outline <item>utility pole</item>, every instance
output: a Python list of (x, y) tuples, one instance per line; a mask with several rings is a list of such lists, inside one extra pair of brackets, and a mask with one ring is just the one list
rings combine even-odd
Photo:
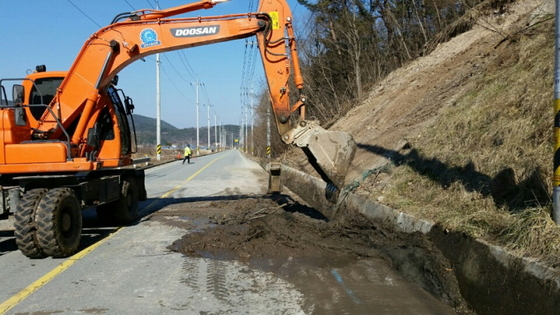
[(210, 129), (210, 107), (213, 105), (207, 104), (209, 105), (204, 105), (207, 106), (207, 122), (208, 138), (207, 143), (209, 149), (211, 145)]
[(271, 158), (271, 122), (270, 124), (271, 116), (271, 111), (270, 107), (272, 106), (268, 106), (267, 109), (267, 135), (266, 152), (268, 160), (269, 162)]
[(245, 123), (245, 148), (244, 152), (247, 153), (248, 151), (248, 136), (247, 132), (248, 126), (248, 118), (247, 116), (248, 110), (247, 106), (244, 107), (245, 111), (244, 115)]
[(200, 143), (199, 140), (199, 92), (198, 92), (200, 84), (201, 85), (203, 85), (203, 83), (200, 83), (198, 79), (198, 74), (197, 76), (197, 80), (195, 83), (191, 83), (191, 85), (195, 84), (196, 86), (196, 132), (197, 136), (196, 143), (196, 149), (197, 155), (200, 155), (199, 148)]
[(243, 126), (242, 119), (239, 121), (241, 121), (239, 131), (239, 137), (238, 148), (239, 149), (241, 150), (241, 148), (239, 148), (239, 147), (241, 144), (242, 139), (243, 135)]
[(251, 117), (250, 115), (251, 121), (251, 155), (254, 155), (254, 144), (253, 127), (253, 120), (254, 114), (253, 116), (254, 104), (253, 105), (254, 97), (253, 90), (251, 87)]
[[(156, 157), (157, 161), (161, 161), (161, 105), (160, 82), (160, 55), (158, 52), (156, 55)], [(156, 9), (160, 10), (159, 9), (159, 4), (156, 0)]]
[(243, 112), (244, 108), (242, 106), (242, 111), (240, 119), (240, 150), (243, 151), (244, 151), (245, 140), (244, 137), (244, 117)]
[(225, 145), (223, 143), (223, 138), (222, 136), (223, 132), (223, 128), (221, 120), (219, 124), (220, 141), (220, 146), (222, 149), (223, 150), (225, 149)]
[(213, 116), (215, 121), (215, 140), (214, 138), (215, 142), (215, 151), (218, 152), (218, 142), (217, 125), (217, 118), (218, 116), (214, 114)]

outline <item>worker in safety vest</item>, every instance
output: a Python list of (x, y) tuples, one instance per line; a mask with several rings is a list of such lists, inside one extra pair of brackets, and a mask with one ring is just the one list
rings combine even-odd
[(186, 163), (185, 162), (185, 160), (187, 160), (187, 164), (191, 164), (190, 162), (190, 158), (192, 153), (189, 145), (188, 143), (184, 150), (184, 158), (182, 164)]

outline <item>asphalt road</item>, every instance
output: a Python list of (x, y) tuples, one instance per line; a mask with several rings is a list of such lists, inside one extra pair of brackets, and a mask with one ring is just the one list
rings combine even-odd
[[(261, 195), (266, 193), (267, 175), (257, 164), (247, 159), (237, 151), (229, 151), (193, 159), (194, 164), (183, 165), (179, 160), (146, 170), (146, 180), (149, 199), (139, 205), (144, 218), (134, 225), (125, 227), (97, 227), (92, 224), (95, 220), (94, 211), (85, 213), (85, 226), (79, 253), (67, 259), (28, 259), (17, 250), (12, 231), (0, 231), (0, 314), (312, 314), (314, 297), (330, 291), (332, 296), (346, 296), (351, 305), (342, 310), (334, 308), (331, 314), (397, 314), (453, 314), (451, 309), (400, 277), (382, 262), (362, 263), (350, 269), (325, 273), (329, 279), (325, 280), (323, 275), (312, 277), (317, 283), (307, 291), (297, 290), (292, 284), (269, 272), (251, 269), (241, 263), (189, 257), (167, 250), (168, 245), (189, 231), (145, 219), (168, 204), (227, 195)], [(368, 275), (359, 286), (349, 287), (344, 277), (360, 278), (364, 273)], [(372, 308), (357, 296), (369, 296), (367, 303), (378, 303)]]

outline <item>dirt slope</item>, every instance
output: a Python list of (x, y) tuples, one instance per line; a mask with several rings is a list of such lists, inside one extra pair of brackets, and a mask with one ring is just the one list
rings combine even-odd
[(431, 54), (417, 59), (405, 67), (393, 72), (373, 89), (365, 102), (352, 110), (330, 129), (350, 132), (358, 144), (359, 148), (347, 179), (358, 179), (363, 172), (384, 163), (384, 158), (371, 152), (371, 147), (376, 146), (391, 150), (399, 149), (405, 139), (421, 137), (424, 129), (436, 119), (440, 110), (453, 105), (455, 100), (461, 97), (464, 92), (468, 91), (474, 77), (483, 73), (499, 54), (500, 46), (496, 47), (504, 38), (501, 34), (511, 34), (535, 20), (535, 12), (552, 12), (554, 3), (550, 0), (548, 5), (543, 6), (543, 1), (525, 0), (511, 5), (505, 14), (498, 14), (480, 19), (473, 29), (439, 45)]
[[(379, 148), (399, 151), (407, 140), (422, 137), (424, 130), (436, 120), (440, 111), (456, 104), (456, 100), (471, 90), (476, 78), (500, 64), (500, 51), (507, 45), (502, 45), (506, 36), (545, 19), (554, 13), (554, 2), (550, 0), (520, 0), (508, 6), (503, 13), (498, 12), (480, 17), (472, 29), (438, 45), (436, 49), (428, 55), (418, 58), (407, 65), (393, 72), (384, 80), (376, 85), (362, 104), (354, 108), (332, 126), (329, 130), (342, 130), (350, 133), (358, 144), (358, 150), (346, 179), (346, 184), (361, 178), (364, 172), (387, 163), (386, 158), (379, 154)], [(313, 172), (301, 154), (296, 158), (289, 158), (287, 163), (311, 173)], [(298, 155), (298, 151), (289, 153)]]

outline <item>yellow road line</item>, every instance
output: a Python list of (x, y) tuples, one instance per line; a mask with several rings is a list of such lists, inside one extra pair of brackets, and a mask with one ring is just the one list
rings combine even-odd
[(27, 287), (23, 289), (15, 295), (1, 304), (0, 305), (0, 314), (4, 314), (23, 300), (43, 286), (81, 259), (119, 232), (121, 228), (119, 227), (117, 230), (98, 242), (75, 254)]
[(160, 199), (169, 197), (170, 195), (182, 187), (188, 182), (198, 175), (212, 164), (218, 160), (230, 154), (233, 151), (230, 151), (225, 154), (219, 157), (214, 159), (208, 163), (196, 172), (181, 183), (163, 195), (143, 209), (143, 211), (145, 211), (155, 205), (159, 200)]
[[(116, 231), (112, 233), (108, 236), (72, 256), (43, 276), (1, 304), (0, 305), (0, 315), (4, 314), (19, 303), (67, 269), (111, 238), (123, 228), (119, 227)], [(157, 199), (166, 198), (203, 171), (216, 161), (228, 155), (231, 151), (226, 154), (211, 161), (184, 181), (179, 185)], [(143, 209), (147, 209), (159, 201), (160, 200), (156, 200)]]

